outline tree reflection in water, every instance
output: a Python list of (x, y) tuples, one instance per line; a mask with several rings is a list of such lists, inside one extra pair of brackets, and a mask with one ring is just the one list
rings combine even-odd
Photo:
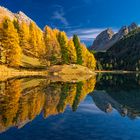
[(73, 111), (76, 111), (77, 108), (80, 103), (86, 96), (88, 94), (94, 90), (96, 81), (96, 77), (93, 77), (87, 80), (75, 83), (66, 82), (68, 83), (60, 82), (53, 82), (50, 80), (45, 79), (41, 78), (24, 78), (8, 80), (0, 83), (0, 132), (5, 132), (8, 128), (13, 127), (21, 128), (22, 127), (29, 122), (35, 119), (36, 116), (43, 112), (43, 117), (46, 118), (51, 115), (55, 115), (61, 113), (63, 113), (68, 105), (72, 108)]

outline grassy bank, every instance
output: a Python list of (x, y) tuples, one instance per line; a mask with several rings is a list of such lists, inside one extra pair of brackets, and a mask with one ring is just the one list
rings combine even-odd
[(95, 74), (95, 73), (90, 70), (86, 67), (85, 67), (78, 65), (58, 65), (49, 67), (47, 70), (39, 70), (41, 71), (26, 70), (22, 69), (18, 70), (13, 68), (9, 68), (3, 65), (0, 65), (0, 81), (3, 81), (10, 78), (16, 77), (20, 77), (35, 76), (41, 76), (50, 78), (54, 78), (54, 80), (57, 79), (55, 80), (62, 79), (64, 81), (75, 80), (80, 79), (82, 80), (83, 78), (86, 79), (92, 75)]
[(32, 71), (22, 70), (18, 70), (13, 68), (9, 68), (3, 65), (0, 65), (0, 80), (3, 81), (10, 78), (15, 77), (25, 77), (30, 75), (34, 76), (38, 76), (36, 75), (40, 76), (44, 76), (48, 74), (48, 72), (46, 71)]

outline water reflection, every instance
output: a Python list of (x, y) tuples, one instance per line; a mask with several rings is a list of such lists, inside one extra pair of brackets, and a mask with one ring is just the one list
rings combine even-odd
[(132, 119), (134, 119), (140, 116), (140, 77), (139, 75), (131, 74), (122, 75), (114, 74), (105, 74), (98, 76), (98, 78), (95, 91), (91, 95), (97, 107), (101, 110), (107, 113), (112, 112), (113, 108), (117, 110), (121, 115), (123, 117), (127, 116)]
[(26, 124), (37, 118), (35, 117), (42, 113), (43, 118), (48, 118), (49, 116), (56, 115), (62, 113), (66, 110), (67, 106), (71, 106), (70, 107), (72, 111), (76, 111), (79, 106), (80, 102), (84, 100), (87, 95), (92, 99), (94, 103), (99, 109), (107, 114), (112, 112), (115, 108), (119, 113), (121, 117), (129, 117), (130, 119), (134, 119), (140, 116), (140, 76), (133, 74), (127, 75), (107, 74), (103, 74), (96, 77), (92, 77), (87, 80), (79, 82), (61, 82), (58, 80), (53, 81), (48, 79), (42, 78), (21, 78), (8, 80), (0, 83), (0, 133), (4, 132), (12, 127), (21, 128)]
[(13, 127), (21, 128), (22, 127), (29, 122), (33, 120), (38, 115), (42, 112), (44, 118), (46, 118), (51, 115), (55, 115), (59, 113), (63, 113), (68, 105), (72, 108), (73, 111), (76, 111), (80, 102), (86, 97), (86, 95), (94, 90), (96, 81), (96, 77), (93, 77), (87, 80), (75, 83), (65, 82), (67, 83), (59, 82), (53, 82), (53, 81), (41, 78), (25, 78), (13, 79), (5, 81), (0, 83), (0, 132), (5, 132), (8, 128)]

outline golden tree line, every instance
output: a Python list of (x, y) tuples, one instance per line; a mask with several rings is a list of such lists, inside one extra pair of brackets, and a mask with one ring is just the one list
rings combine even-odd
[(18, 21), (18, 18), (13, 21), (12, 21), (6, 17), (5, 17), (0, 25), (0, 62), (8, 66), (16, 67), (20, 67), (21, 65), (22, 56), (23, 54), (31, 57), (37, 58), (41, 61), (40, 62), (48, 66), (50, 65), (61, 64), (77, 64), (85, 66), (94, 70), (96, 65), (96, 61), (92, 53), (89, 52), (85, 45), (80, 42), (80, 40), (77, 35), (75, 35), (71, 38), (69, 39), (66, 34), (65, 32), (62, 32), (57, 29), (51, 29), (50, 27), (46, 26), (43, 32), (34, 22), (30, 22), (30, 24), (25, 23), (27, 22), (22, 21)]

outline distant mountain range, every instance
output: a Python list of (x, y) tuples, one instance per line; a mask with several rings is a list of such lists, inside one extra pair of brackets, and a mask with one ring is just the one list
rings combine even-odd
[(136, 28), (130, 32), (105, 52), (99, 52), (95, 54), (95, 56), (98, 62), (98, 69), (111, 70), (125, 70), (136, 71), (140, 71), (140, 28)]
[(107, 29), (99, 34), (94, 41), (92, 46), (91, 47), (92, 50), (99, 51), (106, 51), (116, 43), (132, 31), (138, 28), (138, 25), (135, 23), (133, 23), (129, 26), (124, 26), (116, 33), (115, 34), (113, 30), (109, 28), (110, 29)]

